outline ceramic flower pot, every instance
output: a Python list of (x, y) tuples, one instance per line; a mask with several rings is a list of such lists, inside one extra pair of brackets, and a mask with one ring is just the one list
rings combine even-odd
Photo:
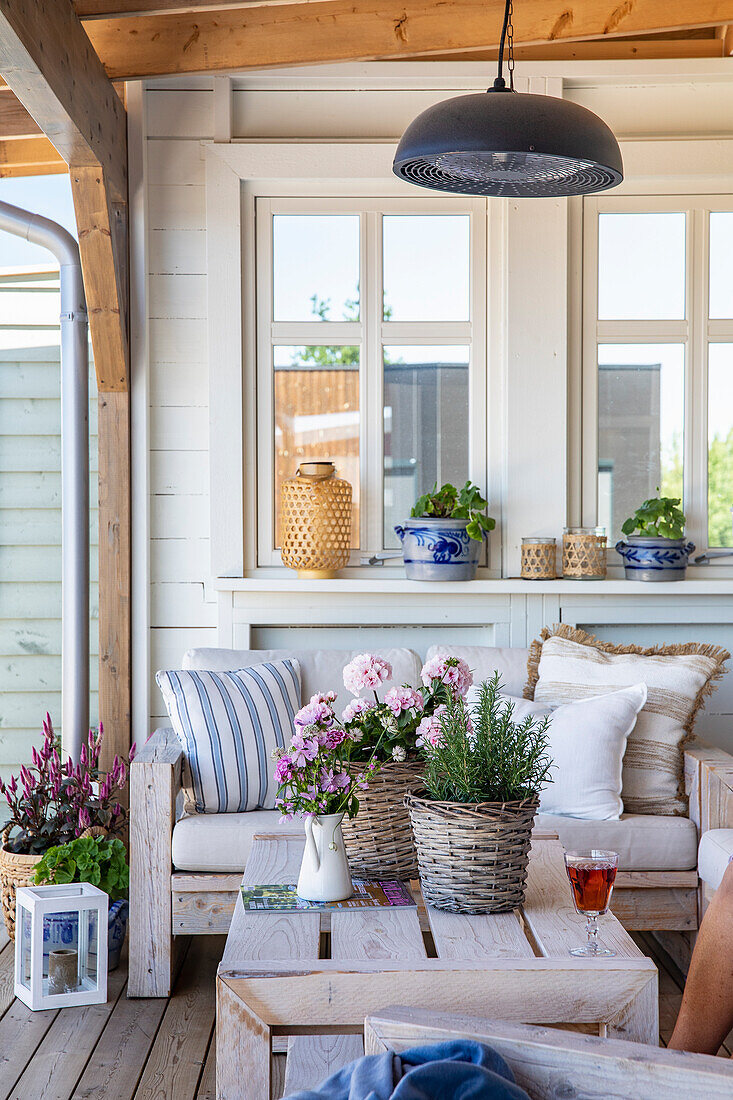
[(656, 582), (684, 580), (689, 556), (695, 551), (695, 545), (682, 539), (676, 540), (658, 537), (629, 536), (626, 541), (619, 541), (615, 548), (624, 561), (626, 579)]
[(326, 815), (308, 816), (304, 820), (306, 842), (297, 887), (297, 894), (305, 900), (316, 902), (332, 902), (346, 900), (352, 896), (353, 888), (341, 828), (344, 813)]
[(467, 533), (468, 519), (422, 518), (409, 519), (394, 528), (402, 544), (405, 572), (408, 579), (420, 581), (467, 581), (475, 578), (483, 542), (469, 538)]

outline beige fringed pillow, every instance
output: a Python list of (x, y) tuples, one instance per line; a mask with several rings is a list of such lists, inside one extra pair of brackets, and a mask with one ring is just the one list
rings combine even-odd
[(613, 646), (565, 624), (546, 629), (530, 648), (525, 697), (547, 705), (558, 705), (611, 692), (640, 683), (647, 685), (647, 700), (628, 739), (623, 765), (622, 799), (626, 813), (668, 815), (685, 815), (689, 806), (684, 791), (683, 745), (691, 735), (696, 715), (703, 705), (704, 698), (714, 690), (714, 682), (726, 671), (722, 665), (731, 655), (721, 648), (693, 643), (643, 649), (636, 646)]

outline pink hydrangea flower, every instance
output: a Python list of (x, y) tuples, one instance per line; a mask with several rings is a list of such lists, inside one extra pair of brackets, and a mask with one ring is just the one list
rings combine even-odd
[(356, 698), (344, 708), (342, 715), (342, 722), (349, 725), (359, 715), (375, 707), (376, 703), (372, 700), (361, 698)]
[(473, 682), (473, 677), (469, 667), (463, 659), (449, 656), (436, 656), (428, 661), (422, 668), (421, 677), (423, 684), (427, 687), (431, 687), (433, 681), (437, 679), (452, 688), (454, 695), (465, 698)]
[(416, 742), (417, 746), (421, 746), (425, 744), (429, 744), (434, 747), (441, 741), (444, 736), (440, 720), (440, 715), (446, 712), (446, 707), (443, 705), (437, 707), (433, 715), (423, 718), (417, 728), (416, 732), (417, 738)]
[(332, 709), (328, 704), (314, 696), (312, 700), (297, 712), (294, 718), (294, 723), (296, 727), (305, 727), (311, 725), (319, 725), (327, 727), (331, 725), (334, 719), (334, 714)]
[(376, 690), (385, 681), (390, 679), (392, 675), (392, 666), (377, 655), (364, 653), (354, 658), (343, 670), (343, 678), (345, 687), (355, 696), (366, 690)]
[(422, 694), (418, 691), (408, 686), (394, 687), (387, 692), (384, 698), (384, 702), (390, 709), (395, 716), (399, 716), (403, 711), (411, 710), (422, 711), (424, 708), (424, 702)]

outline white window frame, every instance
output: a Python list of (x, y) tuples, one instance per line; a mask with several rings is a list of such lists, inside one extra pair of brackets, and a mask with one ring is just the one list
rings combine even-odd
[[(697, 555), (709, 551), (708, 538), (708, 348), (710, 344), (733, 342), (733, 319), (710, 320), (708, 316), (709, 290), (709, 219), (711, 213), (733, 211), (732, 196), (693, 194), (661, 195), (600, 195), (583, 200), (582, 229), (583, 244), (582, 395), (582, 517), (584, 524), (596, 524), (598, 508), (598, 370), (597, 347), (598, 343), (672, 343), (684, 345), (685, 376), (684, 381), (683, 506), (688, 519), (686, 534), (695, 543)], [(600, 213), (664, 213), (669, 212), (686, 214), (685, 316), (683, 320), (598, 320), (598, 230)], [(722, 558), (716, 567), (730, 567), (731, 559)]]
[[(350, 566), (359, 566), (366, 558), (385, 552), (383, 525), (384, 474), (383, 465), (383, 370), (381, 350), (384, 345), (468, 345), (469, 353), (468, 477), (484, 489), (488, 485), (487, 378), (488, 253), (486, 200), (414, 194), (407, 197), (313, 195), (299, 196), (255, 196), (257, 327), (257, 445), (256, 478), (250, 478), (249, 492), (256, 495), (258, 568), (282, 566), (279, 550), (275, 549), (274, 470), (274, 383), (273, 350), (275, 345), (335, 344), (360, 345), (360, 521), (359, 548), (351, 553)], [(356, 321), (275, 322), (273, 318), (273, 270), (272, 227), (274, 214), (360, 214), (360, 319)], [(417, 215), (442, 214), (470, 216), (470, 311), (468, 321), (398, 322), (382, 320), (383, 282), (381, 218), (388, 214)]]

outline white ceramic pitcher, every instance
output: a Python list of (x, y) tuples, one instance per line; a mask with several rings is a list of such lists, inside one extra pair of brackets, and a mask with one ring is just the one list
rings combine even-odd
[(306, 842), (297, 887), (297, 894), (305, 900), (319, 902), (333, 902), (349, 899), (353, 893), (352, 883), (342, 835), (341, 825), (344, 813), (305, 817), (304, 824)]

